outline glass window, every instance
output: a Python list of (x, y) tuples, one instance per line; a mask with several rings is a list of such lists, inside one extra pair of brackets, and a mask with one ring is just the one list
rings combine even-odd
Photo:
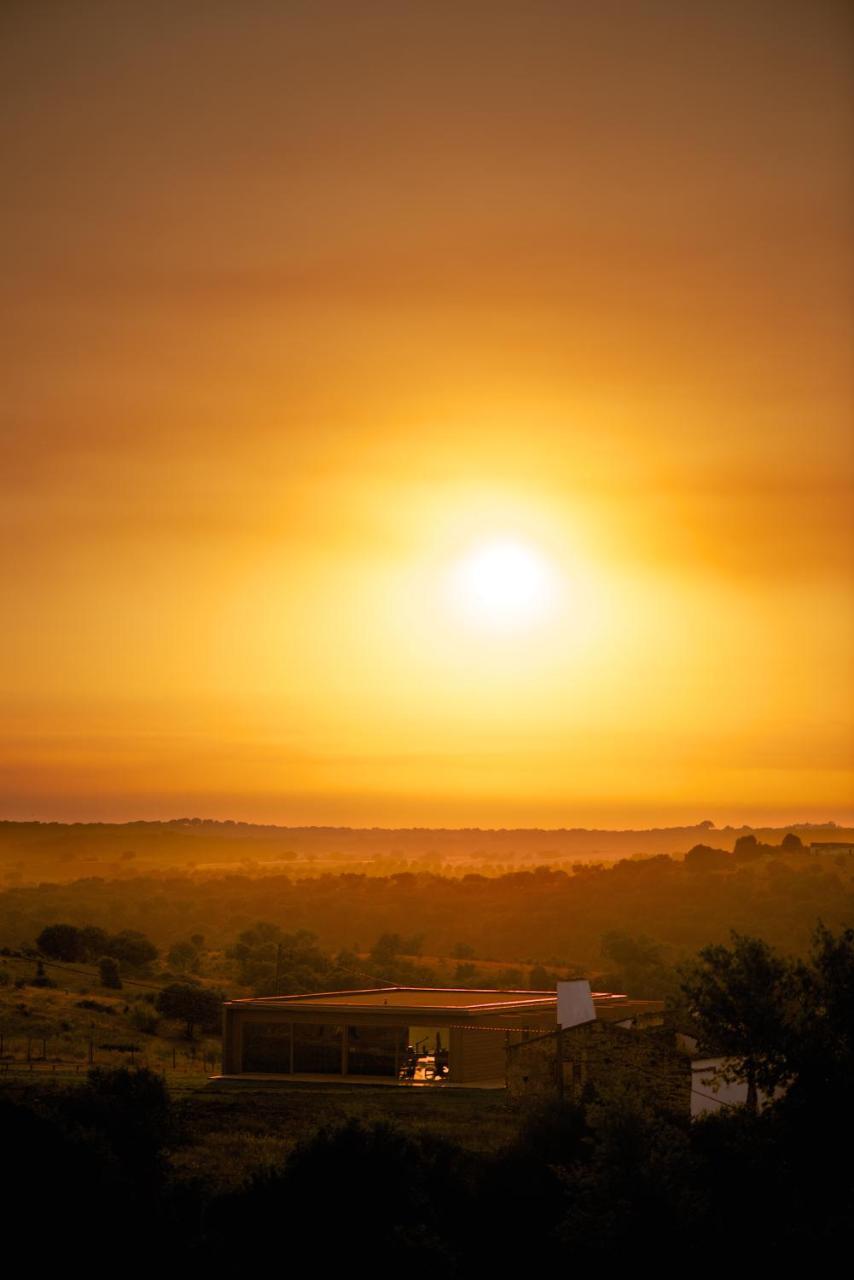
[(279, 1022), (262, 1022), (248, 1021), (243, 1024), (243, 1054), (242, 1071), (247, 1072), (289, 1074), (291, 1070), (291, 1027), (289, 1023)]
[(349, 1026), (348, 1031), (348, 1075), (387, 1076), (397, 1078), (401, 1065), (404, 1060), (407, 1042), (407, 1028), (402, 1026)]
[(328, 1024), (293, 1023), (294, 1042), (293, 1047), (293, 1069), (295, 1073), (341, 1074), (342, 1068), (342, 1027)]

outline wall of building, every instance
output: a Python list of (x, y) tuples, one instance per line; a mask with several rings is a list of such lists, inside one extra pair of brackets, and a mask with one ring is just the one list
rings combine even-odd
[(517, 1033), (501, 1030), (482, 1029), (462, 1027), (450, 1027), (449, 1079), (451, 1083), (457, 1084), (492, 1081), (504, 1081), (505, 1073), (506, 1047), (509, 1037)]
[[(267, 1074), (301, 1074), (296, 1049), (300, 1024), (317, 1024), (324, 1019), (316, 1009), (226, 1006), (224, 1014), (223, 1074), (238, 1074), (245, 1071)], [(474, 1017), (443, 1030), (442, 1040), (449, 1048), (449, 1081), (456, 1084), (505, 1081), (507, 1045), (551, 1029), (556, 1025), (554, 1010), (537, 1013), (514, 1014), (494, 1013), (482, 1015), (485, 1026), (479, 1027)], [(342, 1041), (341, 1065), (336, 1074), (347, 1075), (352, 1044), (347, 1028), (397, 1027), (401, 1032), (404, 1048), (410, 1037), (410, 1029), (400, 1015), (384, 1008), (347, 1012), (346, 1025), (341, 1025)], [(265, 1051), (268, 1055), (273, 1037), (259, 1029), (279, 1023), (283, 1026), (281, 1041), (286, 1050), (287, 1028), (291, 1028), (290, 1070), (288, 1064), (279, 1069), (272, 1057), (262, 1062), (258, 1055), (257, 1038), (247, 1028), (255, 1027), (267, 1044)], [(419, 1013), (419, 1023), (429, 1024), (429, 1010)], [(253, 1063), (247, 1066), (247, 1052)]]
[(691, 1112), (691, 1058), (678, 1050), (672, 1033), (662, 1028), (636, 1029), (595, 1021), (509, 1047), (507, 1054), (507, 1084), (511, 1098), (562, 1096), (579, 1100), (587, 1087), (650, 1092), (659, 1104), (684, 1114)]

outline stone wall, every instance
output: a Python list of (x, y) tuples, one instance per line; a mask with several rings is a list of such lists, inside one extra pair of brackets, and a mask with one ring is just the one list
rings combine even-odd
[(509, 1096), (514, 1099), (561, 1096), (576, 1100), (593, 1090), (603, 1096), (625, 1091), (654, 1098), (657, 1104), (682, 1114), (689, 1114), (691, 1103), (691, 1062), (689, 1056), (678, 1049), (674, 1033), (664, 1027), (631, 1028), (601, 1021), (593, 1021), (508, 1047), (507, 1056), (507, 1083)]

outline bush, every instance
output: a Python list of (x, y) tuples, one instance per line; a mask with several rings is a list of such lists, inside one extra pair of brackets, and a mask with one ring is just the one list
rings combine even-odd
[(42, 988), (57, 988), (57, 983), (50, 979), (46, 974), (43, 961), (39, 960), (37, 963), (36, 975), (30, 980), (29, 985)]
[(115, 1015), (116, 1010), (113, 1006), (104, 1004), (98, 1001), (91, 999), (85, 999), (76, 1002), (76, 1007), (90, 1011), (111, 1015)]
[(147, 1035), (156, 1035), (159, 1025), (159, 1019), (156, 1013), (146, 1001), (140, 1001), (133, 1006), (128, 1019), (135, 1029)]
[(101, 985), (107, 988), (116, 989), (121, 989), (123, 984), (120, 975), (118, 962), (113, 958), (109, 956), (104, 956), (100, 960), (98, 965), (99, 969)]

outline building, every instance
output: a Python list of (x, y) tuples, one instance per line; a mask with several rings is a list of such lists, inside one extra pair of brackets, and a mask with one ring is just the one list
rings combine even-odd
[(223, 1077), (288, 1078), (295, 1080), (359, 1080), (364, 1082), (481, 1087), (506, 1087), (508, 1049), (591, 1016), (624, 1019), (639, 1015), (639, 1003), (608, 993), (591, 993), (587, 982), (558, 983), (558, 991), (530, 991), (423, 988), (396, 986), (359, 990), (232, 1000), (224, 1004)]
[(598, 1018), (591, 1021), (563, 1028), (508, 1048), (507, 1080), (510, 1096), (515, 1099), (557, 1097), (581, 1101), (590, 1088), (609, 1093), (648, 1094), (657, 1104), (681, 1113), (688, 1111), (691, 1104), (692, 1078), (690, 1058), (677, 1047), (673, 1032), (654, 1022), (623, 1022)]
[(507, 1045), (556, 1027), (556, 992), (385, 987), (372, 989), (234, 1000), (224, 1004), (223, 1076), (289, 1077), (293, 1079), (359, 1080), (378, 1083), (439, 1084), (504, 1087)]
[[(624, 1093), (646, 1097), (654, 1106), (692, 1117), (747, 1103), (747, 1082), (735, 1076), (724, 1078), (725, 1058), (699, 1058), (696, 1038), (665, 1025), (662, 1002), (633, 1000), (620, 996), (585, 1004), (582, 991), (570, 995), (574, 1007), (562, 1010), (559, 992), (559, 1028), (507, 1046), (507, 1086), (512, 1099), (560, 1097), (580, 1101), (591, 1088), (606, 1096)], [(759, 1107), (773, 1100), (760, 1092)]]

